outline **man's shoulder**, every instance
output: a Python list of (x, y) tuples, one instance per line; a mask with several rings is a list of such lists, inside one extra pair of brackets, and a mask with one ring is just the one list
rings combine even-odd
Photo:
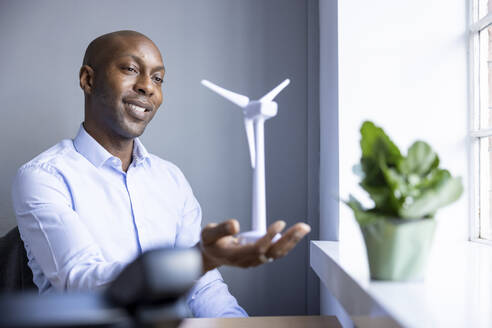
[(183, 173), (179, 167), (175, 164), (167, 160), (161, 158), (153, 154), (149, 154), (152, 165), (156, 167), (159, 171), (164, 172), (165, 172), (171, 176), (178, 184), (184, 181), (186, 181), (186, 179)]
[(66, 164), (75, 158), (76, 152), (73, 145), (73, 141), (70, 139), (64, 139), (55, 145), (44, 151), (35, 157), (31, 160), (24, 164), (19, 168), (19, 172), (33, 168), (42, 168), (46, 170), (50, 170)]
[(179, 170), (179, 168), (175, 164), (171, 162), (151, 153), (149, 153), (149, 156), (152, 164), (155, 165), (160, 166), (158, 167), (165, 168), (171, 170)]

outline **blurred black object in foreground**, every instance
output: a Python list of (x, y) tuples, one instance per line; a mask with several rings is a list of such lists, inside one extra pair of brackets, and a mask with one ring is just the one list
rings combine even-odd
[(188, 310), (184, 301), (186, 294), (200, 276), (202, 271), (201, 257), (198, 251), (194, 249), (156, 249), (145, 253), (129, 264), (106, 290), (97, 292), (38, 295), (37, 292), (27, 293), (12, 293), (0, 295), (0, 327), (138, 327), (142, 326), (177, 327), (182, 319), (188, 315)]

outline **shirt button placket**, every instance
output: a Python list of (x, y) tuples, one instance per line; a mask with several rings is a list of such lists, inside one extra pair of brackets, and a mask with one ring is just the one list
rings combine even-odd
[(139, 222), (140, 208), (138, 198), (138, 194), (137, 189), (134, 185), (133, 180), (134, 175), (130, 165), (130, 167), (125, 176), (126, 187), (129, 196), (132, 213), (133, 225), (134, 225), (137, 243), (138, 248), (140, 254), (145, 247), (143, 247), (141, 237), (143, 232), (142, 229), (143, 228)]

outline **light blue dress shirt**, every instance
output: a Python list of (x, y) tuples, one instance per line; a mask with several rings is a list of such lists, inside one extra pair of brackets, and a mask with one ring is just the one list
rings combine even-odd
[[(127, 172), (122, 171), (121, 161), (109, 153), (81, 127), (74, 140), (64, 140), (41, 154), (20, 168), (14, 181), (12, 191), (13, 205), (35, 283), (41, 293), (56, 291), (78, 291), (93, 290), (103, 287), (112, 281), (124, 267), (142, 252), (159, 247), (193, 247), (199, 240), (201, 228), (201, 209), (192, 192), (191, 188), (181, 171), (173, 164), (148, 153), (138, 138), (134, 141), (133, 159)], [(230, 293), (219, 272), (212, 269), (198, 280), (188, 297), (187, 304), (195, 317), (227, 317), (247, 315)]]

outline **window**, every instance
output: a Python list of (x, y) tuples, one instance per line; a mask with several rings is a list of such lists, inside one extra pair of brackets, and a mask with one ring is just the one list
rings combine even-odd
[(492, 242), (492, 0), (473, 0), (472, 9), (472, 24), (470, 28), (470, 48), (471, 88), (471, 112), (470, 120), (471, 126), (472, 148), (471, 152), (472, 160), (472, 180), (473, 199), (472, 206), (473, 210), (472, 239), (477, 240), (487, 240)]

